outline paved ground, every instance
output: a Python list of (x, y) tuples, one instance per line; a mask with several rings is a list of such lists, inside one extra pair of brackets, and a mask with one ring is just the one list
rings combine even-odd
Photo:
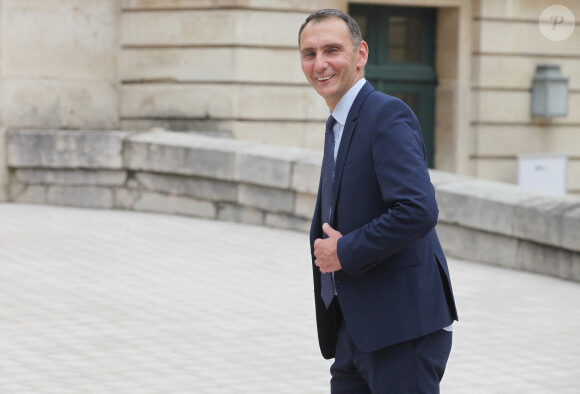
[[(311, 277), (306, 234), (302, 233), (182, 217), (127, 212), (0, 204), (0, 394), (135, 393), (328, 393), (328, 363), (319, 356), (315, 334)], [(455, 327), (454, 346), (441, 392), (445, 393), (580, 393), (580, 284), (451, 259), (450, 264), (461, 320)]]

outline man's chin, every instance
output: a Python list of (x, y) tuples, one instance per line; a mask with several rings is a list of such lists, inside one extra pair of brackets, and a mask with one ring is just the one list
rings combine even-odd
[(335, 92), (330, 86), (322, 86), (316, 85), (315, 88), (316, 92), (322, 97), (326, 99), (331, 97), (334, 96)]

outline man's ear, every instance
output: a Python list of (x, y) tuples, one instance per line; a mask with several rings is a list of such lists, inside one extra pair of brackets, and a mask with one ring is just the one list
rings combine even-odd
[(368, 45), (364, 40), (360, 42), (357, 51), (358, 56), (357, 67), (360, 69), (364, 68), (368, 60), (368, 58), (369, 50)]

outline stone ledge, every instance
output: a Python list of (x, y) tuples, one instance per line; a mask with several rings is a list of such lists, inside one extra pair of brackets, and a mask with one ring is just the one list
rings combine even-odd
[(98, 185), (119, 186), (125, 184), (127, 177), (126, 171), (118, 170), (89, 170), (67, 169), (49, 169), (23, 168), (14, 170), (14, 177), (18, 182), (30, 184), (65, 185)]
[[(322, 157), (321, 152), (288, 147), (272, 146), (204, 135), (156, 131), (143, 133), (95, 131), (25, 131), (10, 131), (7, 140), (10, 176), (9, 195), (12, 201), (113, 209), (124, 209), (170, 213), (308, 231), (315, 204)], [(573, 197), (560, 197), (522, 189), (514, 185), (488, 181), (431, 170), (431, 177), (435, 187), (440, 210), (438, 229), (446, 252), (456, 257), (580, 281), (580, 199)]]
[(125, 161), (128, 169), (135, 171), (143, 171), (183, 175), (192, 175), (222, 180), (234, 180), (235, 153), (243, 146), (251, 146), (251, 144), (236, 141), (224, 138), (215, 138), (191, 134), (172, 132), (150, 132), (138, 135), (128, 139), (125, 144)]
[(21, 130), (19, 131), (9, 131), (8, 136), (8, 166), (19, 168), (63, 168), (86, 169), (123, 169), (123, 139), (135, 133), (127, 132), (103, 131), (77, 131), (43, 130)]
[(464, 227), (530, 241), (580, 252), (580, 199), (568, 196), (557, 196), (531, 190), (527, 190), (514, 185), (454, 175), (432, 170), (431, 174), (436, 190), (440, 210), (439, 221)]

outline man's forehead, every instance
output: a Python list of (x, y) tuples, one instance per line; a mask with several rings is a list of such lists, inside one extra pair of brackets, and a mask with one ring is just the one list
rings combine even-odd
[(304, 28), (303, 32), (307, 30), (318, 29), (327, 29), (338, 30), (342, 31), (347, 32), (348, 28), (346, 22), (341, 19), (337, 17), (329, 17), (318, 21), (314, 20), (310, 21)]
[(344, 46), (343, 40), (349, 39), (347, 24), (342, 19), (331, 17), (321, 21), (311, 21), (303, 30), (301, 36), (301, 43), (307, 39), (314, 39), (318, 40), (326, 38), (324, 43), (318, 43), (318, 45), (322, 44), (322, 46), (337, 45)]

